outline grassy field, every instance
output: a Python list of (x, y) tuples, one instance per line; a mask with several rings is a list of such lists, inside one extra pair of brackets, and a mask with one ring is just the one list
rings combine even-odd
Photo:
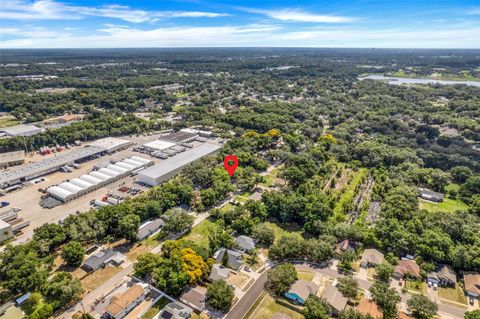
[(268, 295), (265, 296), (254, 310), (249, 318), (252, 319), (258, 319), (271, 318), (276, 313), (283, 313), (287, 315), (292, 319), (301, 319), (305, 317), (298, 312), (277, 303), (276, 303), (274, 299)]
[(352, 202), (356, 194), (357, 187), (361, 184), (363, 179), (368, 173), (367, 169), (361, 168), (353, 174), (353, 176), (346, 187), (345, 186), (343, 190), (335, 204), (334, 209), (334, 213), (333, 218), (338, 221), (342, 221), (345, 220), (345, 211)]
[(220, 228), (220, 226), (207, 219), (202, 222), (196, 226), (192, 228), (191, 232), (186, 236), (185, 235), (184, 239), (193, 241), (194, 242), (206, 248), (210, 247), (209, 246), (208, 234), (213, 230), (211, 229)]
[(468, 209), (468, 205), (459, 200), (457, 200), (449, 198), (445, 198), (443, 202), (439, 203), (435, 203), (427, 201), (420, 199), (419, 202), (419, 209), (425, 209), (432, 212), (437, 211), (451, 212), (452, 213), (458, 210), (466, 210)]
[(290, 235), (301, 237), (302, 235), (302, 231), (301, 231), (299, 226), (295, 224), (296, 225), (282, 225), (282, 227), (280, 227), (277, 223), (271, 222), (266, 222), (265, 225), (272, 228), (274, 230), (275, 236), (275, 241), (277, 241), (282, 237)]
[(467, 304), (467, 299), (462, 288), (457, 283), (456, 286), (447, 288), (441, 287), (438, 288), (438, 295), (440, 298), (464, 304)]
[(264, 176), (265, 180), (265, 183), (260, 185), (262, 185), (268, 187), (270, 187), (274, 185), (278, 175), (280, 171), (284, 166), (284, 164), (281, 164), (281, 165), (275, 168), (269, 173)]
[(142, 315), (141, 319), (151, 319), (165, 307), (170, 301), (168, 298), (164, 297), (163, 297), (155, 303), (146, 313)]
[(16, 125), (20, 123), (21, 122), (13, 118), (8, 118), (8, 117), (6, 118), (0, 118), (0, 128), (12, 126)]

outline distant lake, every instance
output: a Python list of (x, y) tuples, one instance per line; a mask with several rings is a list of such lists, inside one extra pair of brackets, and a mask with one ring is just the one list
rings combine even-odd
[(402, 84), (435, 84), (450, 85), (454, 85), (461, 84), (471, 86), (480, 87), (480, 81), (460, 81), (438, 80), (429, 79), (413, 78), (409, 78), (389, 77), (381, 75), (370, 75), (368, 76), (359, 78), (360, 80), (364, 80), (368, 79), (385, 81), (389, 84), (401, 85)]

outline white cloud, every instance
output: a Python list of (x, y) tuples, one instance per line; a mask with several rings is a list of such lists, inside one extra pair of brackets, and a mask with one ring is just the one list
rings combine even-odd
[(17, 0), (2, 0), (0, 3), (0, 19), (17, 20), (58, 20), (79, 19), (85, 16), (93, 16), (120, 19), (129, 22), (136, 23), (151, 22), (155, 21), (159, 18), (180, 18), (184, 17), (193, 18), (213, 18), (229, 15), (224, 13), (219, 13), (195, 11), (149, 11), (134, 9), (127, 6), (113, 5), (106, 5), (98, 7), (76, 6), (68, 5), (64, 3), (51, 0), (39, 0), (32, 3), (27, 1)]
[(70, 31), (58, 31), (38, 30), (23, 32), (16, 29), (10, 31), (8, 36), (9, 40), (1, 41), (0, 46), (4, 48), (90, 48), (149, 47), (244, 47), (248, 46), (269, 47), (333, 47), (422, 48), (480, 48), (480, 27), (473, 27), (431, 28), (422, 30), (404, 29), (362, 30), (349, 27), (307, 28), (296, 31), (286, 31), (282, 26), (267, 24), (252, 24), (239, 26), (199, 27), (166, 27), (147, 30), (122, 26), (108, 25), (90, 35), (74, 34)]
[(302, 22), (321, 23), (342, 23), (351, 22), (357, 19), (355, 18), (342, 16), (330, 15), (323, 15), (315, 14), (296, 9), (269, 10), (265, 10), (249, 9), (243, 8), (243, 10), (253, 13), (262, 14), (274, 19), (284, 21)]

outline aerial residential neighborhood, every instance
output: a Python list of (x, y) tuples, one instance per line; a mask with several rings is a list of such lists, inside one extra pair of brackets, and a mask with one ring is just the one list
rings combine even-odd
[(0, 5), (0, 319), (480, 319), (480, 4), (477, 0), (371, 1), (324, 0), (274, 1), (176, 0), (149, 1), (111, 0), (1, 0)]

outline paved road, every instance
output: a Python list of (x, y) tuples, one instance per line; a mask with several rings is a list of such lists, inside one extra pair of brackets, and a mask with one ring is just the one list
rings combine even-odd
[(258, 298), (259, 298), (263, 291), (265, 285), (267, 281), (267, 271), (264, 271), (261, 275), (248, 290), (245, 294), (234, 306), (230, 312), (226, 315), (225, 319), (235, 319), (244, 318), (248, 311), (253, 305)]

